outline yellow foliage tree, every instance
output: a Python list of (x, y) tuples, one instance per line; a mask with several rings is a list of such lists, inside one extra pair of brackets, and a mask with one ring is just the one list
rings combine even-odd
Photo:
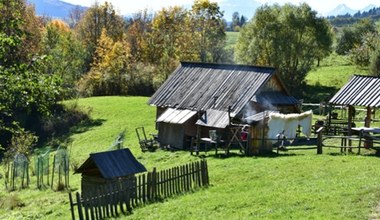
[(107, 35), (106, 29), (103, 29), (95, 51), (94, 60), (88, 73), (83, 77), (79, 83), (79, 90), (82, 95), (126, 95), (128, 91), (128, 87), (130, 63), (130, 52), (129, 45), (124, 41), (115, 41)]

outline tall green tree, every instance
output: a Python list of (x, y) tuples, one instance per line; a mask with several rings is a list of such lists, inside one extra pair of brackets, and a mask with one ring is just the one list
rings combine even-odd
[[(0, 145), (7, 145), (11, 139), (12, 135), (24, 130), (23, 128), (31, 129), (44, 117), (51, 115), (53, 108), (59, 100), (60, 94), (60, 79), (52, 75), (46, 73), (44, 70), (46, 63), (45, 56), (36, 56), (34, 53), (38, 48), (35, 41), (29, 37), (34, 35), (29, 28), (33, 27), (32, 22), (38, 20), (34, 15), (33, 7), (29, 8), (24, 1), (12, 0), (0, 1), (0, 11), (2, 14), (0, 17)], [(26, 27), (29, 23), (31, 27)], [(31, 11), (25, 10), (30, 9)]]
[(288, 84), (291, 89), (300, 89), (307, 73), (312, 67), (316, 60), (320, 59), (329, 54), (331, 50), (332, 40), (331, 28), (326, 20), (317, 16), (317, 13), (304, 3), (298, 6), (287, 4), (283, 6), (275, 5), (271, 6), (265, 5), (259, 8), (251, 22), (247, 23), (240, 33), (236, 47), (236, 62), (244, 64), (261, 65), (272, 66), (276, 68), (283, 78)]
[(38, 45), (40, 38), (41, 21), (35, 16), (34, 9), (32, 6), (26, 4), (24, 0), (5, 0), (0, 2), (0, 14), (1, 12), (0, 21), (0, 65), (5, 66), (13, 65), (18, 62), (24, 62), (39, 51)]
[(240, 29), (240, 17), (238, 12), (234, 12), (232, 15), (231, 30), (234, 31), (238, 30), (238, 26)]
[(339, 36), (336, 48), (336, 52), (341, 55), (347, 55), (350, 51), (356, 47), (359, 47), (359, 45), (362, 45), (363, 39), (364, 38), (365, 38), (367, 34), (372, 33), (376, 33), (376, 29), (375, 25), (373, 21), (369, 19), (361, 19), (360, 21), (356, 23), (351, 27), (345, 27), (342, 31), (341, 35)]
[(199, 55), (199, 60), (202, 62), (215, 62), (213, 63), (221, 62), (224, 54), (224, 49), (226, 37), (225, 32), (225, 25), (223, 21), (223, 14), (220, 9), (217, 3), (206, 0), (195, 0), (190, 13), (191, 22), (193, 26), (192, 28), (192, 32), (194, 36), (193, 40), (198, 51)]
[(372, 55), (371, 58), (370, 67), (370, 71), (371, 75), (375, 76), (380, 77), (380, 45), (379, 45)]
[(85, 72), (85, 64), (86, 50), (82, 43), (76, 39), (73, 33), (67, 24), (59, 20), (53, 20), (48, 23), (43, 32), (43, 35), (41, 43), (42, 52), (47, 56), (48, 61), (45, 66), (46, 70), (45, 71), (50, 74), (55, 75), (62, 80), (62, 86), (65, 92), (64, 94), (65, 98), (70, 98), (76, 95), (76, 83)]

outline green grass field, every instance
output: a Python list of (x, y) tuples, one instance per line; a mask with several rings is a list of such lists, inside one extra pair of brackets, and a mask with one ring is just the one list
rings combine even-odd
[(299, 98), (303, 98), (305, 102), (319, 103), (323, 101), (328, 102), (332, 97), (343, 85), (347, 83), (354, 74), (363, 75), (368, 75), (369, 69), (359, 68), (351, 64), (348, 58), (333, 53), (328, 57), (322, 60), (319, 67), (315, 67), (313, 70), (308, 73), (305, 80), (307, 85), (304, 89), (304, 94)]
[[(368, 219), (377, 215), (375, 211), (380, 199), (380, 173), (379, 158), (371, 155), (340, 154), (338, 149), (324, 149), (324, 155), (316, 155), (316, 151), (281, 152), (279, 156), (244, 157), (235, 152), (228, 158), (216, 157), (211, 153), (204, 155), (208, 161), (210, 176), (210, 187), (170, 198), (158, 203), (151, 204), (134, 209), (133, 214), (127, 217), (133, 219)], [(70, 147), (72, 163), (82, 164), (87, 157), (89, 153), (108, 150), (119, 132), (126, 129), (126, 138), (124, 146), (129, 147), (136, 157), (149, 170), (156, 166), (158, 170), (200, 159), (196, 156), (192, 156), (187, 152), (169, 152), (160, 150), (153, 153), (142, 153), (138, 145), (134, 129), (139, 126), (145, 126), (147, 133), (155, 132), (154, 128), (155, 108), (147, 105), (147, 97), (95, 97), (78, 100), (78, 104), (82, 109), (90, 110), (93, 123), (82, 125), (70, 136), (72, 143)], [(55, 192), (50, 189), (40, 190), (36, 189), (35, 179), (32, 175), (30, 188), (9, 193), (4, 190), (3, 180), (1, 178), (0, 205), (0, 219), (70, 219), (68, 196), (67, 192)], [(70, 186), (72, 191), (80, 190), (80, 175), (70, 175)], [(17, 204), (11, 207), (11, 203)]]
[(226, 45), (227, 49), (229, 47), (234, 47), (235, 43), (236, 44), (239, 34), (239, 32), (226, 32)]

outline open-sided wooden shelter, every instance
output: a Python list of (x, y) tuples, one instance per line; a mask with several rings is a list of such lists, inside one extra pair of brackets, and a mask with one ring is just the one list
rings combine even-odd
[[(370, 127), (371, 117), (371, 111), (375, 108), (380, 107), (380, 77), (368, 76), (358, 75), (354, 75), (329, 101), (330, 105), (335, 105), (348, 106), (348, 135), (351, 135), (351, 127), (353, 119), (352, 116), (353, 116), (354, 106), (362, 106), (366, 107), (367, 111), (366, 116), (364, 123), (365, 127)], [(331, 113), (330, 115), (328, 124), (331, 124)]]
[[(294, 97), (290, 96), (285, 86), (276, 73), (275, 68), (243, 65), (233, 65), (181, 62), (180, 66), (172, 73), (168, 79), (156, 92), (149, 101), (149, 104), (157, 107), (157, 119), (158, 139), (161, 145), (169, 145), (172, 147), (183, 149), (189, 147), (190, 143), (190, 137), (203, 137), (208, 136), (210, 130), (215, 129), (222, 133), (237, 124), (239, 125), (249, 123), (244, 119), (267, 110), (275, 110), (284, 113), (291, 113), (298, 112), (298, 102)], [(257, 116), (256, 120), (250, 120), (251, 128), (250, 133), (252, 138), (261, 137), (262, 128), (255, 123), (263, 119)]]

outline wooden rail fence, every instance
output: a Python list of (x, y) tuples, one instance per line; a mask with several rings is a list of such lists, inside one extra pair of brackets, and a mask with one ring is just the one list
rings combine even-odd
[(172, 168), (166, 170), (158, 171), (154, 168), (153, 171), (111, 182), (94, 187), (82, 196), (78, 191), (73, 199), (73, 194), (69, 193), (70, 206), (72, 219), (78, 218), (81, 219), (101, 219), (115, 217), (122, 213), (123, 214), (131, 213), (132, 209), (141, 205), (161, 200), (168, 197), (181, 193), (188, 192), (200, 187), (207, 187), (209, 183), (208, 168), (206, 159), (199, 161)]

